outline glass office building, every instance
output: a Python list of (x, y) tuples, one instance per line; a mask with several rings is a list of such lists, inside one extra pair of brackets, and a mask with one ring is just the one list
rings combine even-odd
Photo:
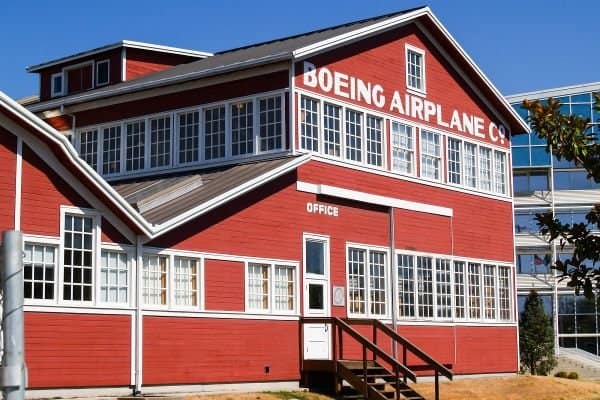
[[(585, 216), (593, 204), (600, 202), (600, 185), (587, 178), (587, 172), (564, 160), (559, 161), (546, 151), (546, 142), (533, 133), (514, 135), (512, 139), (512, 151), (517, 287), (520, 313), (523, 309), (525, 299), (530, 290), (535, 289), (542, 297), (547, 313), (552, 316), (557, 350), (561, 347), (578, 348), (600, 356), (600, 301), (588, 301), (583, 295), (575, 296), (572, 289), (566, 287), (565, 282), (559, 282), (554, 278), (555, 272), (550, 267), (556, 259), (569, 258), (568, 248), (561, 250), (558, 243), (548, 244), (538, 233), (534, 214), (551, 211), (561, 222), (572, 223), (586, 222)], [(523, 100), (545, 99), (552, 97), (560, 101), (562, 112), (580, 115), (591, 119), (593, 133), (600, 134), (600, 112), (593, 110), (594, 100), (592, 93), (600, 93), (600, 83), (594, 83), (526, 93), (508, 96), (508, 100), (526, 121), (529, 113), (519, 106)]]

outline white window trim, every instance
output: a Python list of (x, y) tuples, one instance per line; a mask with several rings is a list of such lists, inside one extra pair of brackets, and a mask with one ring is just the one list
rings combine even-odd
[[(65, 92), (65, 76), (62, 71), (57, 73), (51, 74), (50, 80), (51, 84), (51, 96), (52, 98), (56, 97), (63, 96)], [(61, 80), (61, 90), (57, 91), (55, 87), (55, 78), (60, 76)]]
[[(330, 270), (331, 246), (330, 237), (331, 236), (313, 233), (303, 232), (302, 239), (302, 270), (303, 282), (302, 287), (305, 287), (304, 283), (308, 280), (317, 281), (324, 285), (324, 296), (325, 308), (323, 311), (322, 316), (327, 316), (331, 315), (331, 287)], [(316, 241), (323, 242), (325, 248), (324, 267), (324, 271), (323, 275), (306, 272), (306, 241), (312, 241)], [(308, 293), (305, 291), (303, 294), (303, 301), (304, 303), (302, 308), (304, 315), (317, 316), (316, 313), (309, 311)]]
[[(284, 315), (295, 316), (299, 315), (299, 291), (298, 293), (299, 285), (298, 281), (299, 277), (298, 264), (284, 262), (280, 262), (268, 259), (257, 259), (253, 260), (248, 260), (244, 261), (244, 312), (248, 314), (263, 315)], [(268, 274), (268, 309), (255, 309), (250, 307), (249, 296), (249, 264), (257, 264), (267, 266)], [(276, 266), (282, 266), (294, 268), (294, 306), (293, 310), (283, 311), (285, 310), (275, 310), (275, 270)]]
[[(436, 130), (426, 129), (419, 129), (419, 137), (418, 139), (419, 147), (418, 155), (419, 159), (419, 177), (424, 180), (434, 182), (446, 183), (443, 178), (445, 175), (445, 165), (447, 158), (444, 154), (445, 142), (445, 135)], [(426, 132), (431, 133), (439, 137), (439, 156), (435, 157), (439, 160), (438, 171), (438, 178), (432, 178), (423, 176), (423, 143), (421, 135)], [(434, 157), (428, 154), (427, 157)]]
[[(426, 52), (422, 49), (409, 44), (405, 44), (405, 81), (406, 87), (408, 92), (421, 96), (427, 95), (426, 74)], [(408, 59), (409, 51), (416, 53), (421, 55), (422, 64), (421, 68), (421, 72), (422, 88), (415, 88), (409, 85), (409, 70)]]
[[(409, 124), (397, 119), (388, 119), (386, 126), (388, 127), (390, 139), (389, 140), (389, 151), (385, 151), (388, 153), (389, 165), (389, 169), (393, 172), (404, 176), (417, 177), (417, 166), (415, 156), (416, 158), (417, 150), (416, 148), (418, 139), (417, 136), (417, 126), (413, 124)], [(394, 123), (406, 126), (411, 128), (412, 144), (412, 148), (408, 149), (400, 146), (397, 148), (405, 150), (410, 151), (411, 155), (411, 166), (412, 170), (411, 173), (407, 173), (394, 168), (393, 145), (393, 134), (392, 127)]]
[[(346, 242), (345, 251), (346, 300), (346, 309), (349, 318), (365, 318), (383, 320), (389, 320), (391, 316), (392, 301), (391, 300), (392, 293), (391, 288), (391, 265), (389, 248), (381, 246), (369, 245), (350, 242)], [(366, 251), (365, 266), (365, 313), (351, 313), (349, 305), (350, 303), (350, 281), (348, 271), (348, 253), (351, 248)], [(384, 253), (386, 258), (385, 278), (385, 302), (386, 314), (372, 314), (370, 311), (370, 286), (369, 253), (373, 251)]]
[[(180, 310), (199, 311), (204, 310), (204, 259), (197, 257), (190, 257), (186, 255), (174, 254), (169, 254), (169, 264), (167, 270), (167, 279), (168, 285), (170, 285), (172, 289), (169, 296), (169, 290), (167, 290), (168, 295), (167, 298), (168, 309), (173, 310)], [(196, 273), (197, 301), (197, 305), (180, 305), (176, 304), (175, 259), (180, 258), (194, 260), (197, 262), (196, 266), (197, 270)]]
[(54, 305), (58, 303), (58, 277), (60, 266), (59, 260), (60, 244), (60, 239), (39, 236), (27, 235), (23, 235), (23, 251), (26, 245), (54, 247), (55, 249), (55, 256), (54, 265), (55, 269), (54, 274), (54, 278), (53, 299), (46, 299), (24, 298), (24, 305)]
[[(95, 62), (94, 69), (94, 81), (95, 87), (98, 87), (108, 85), (110, 82), (110, 59), (106, 59), (99, 61)], [(107, 81), (105, 82), (98, 82), (98, 76), (99, 78), (98, 70), (99, 66), (103, 64), (107, 64), (108, 65), (107, 70)]]
[[(164, 311), (169, 310), (170, 306), (175, 302), (171, 300), (172, 292), (172, 287), (173, 285), (171, 276), (172, 274), (172, 269), (171, 265), (173, 256), (162, 252), (155, 252), (144, 249), (142, 252), (142, 265), (140, 266), (141, 282), (141, 289), (140, 287), (142, 308), (146, 310), (162, 310)], [(155, 257), (164, 257), (167, 259), (166, 278), (166, 287), (165, 304), (149, 304), (144, 302), (144, 286), (143, 282), (144, 276), (144, 261), (146, 256)]]
[[(100, 248), (101, 240), (101, 214), (96, 210), (84, 208), (68, 206), (60, 206), (60, 222), (59, 239), (60, 241), (58, 258), (59, 262), (58, 285), (59, 285), (58, 294), (59, 303), (63, 304), (85, 306), (96, 305), (98, 297), (96, 293), (99, 289), (100, 270), (99, 266), (101, 262)], [(63, 261), (64, 249), (64, 241), (65, 219), (65, 215), (72, 215), (88, 217), (92, 217), (93, 225), (92, 229), (94, 236), (92, 244), (92, 263), (92, 299), (89, 301), (64, 300), (64, 265)]]
[[(100, 262), (97, 268), (97, 284), (94, 285), (96, 293), (97, 304), (100, 304), (107, 307), (132, 307), (135, 303), (134, 298), (136, 277), (135, 271), (137, 271), (136, 265), (135, 248), (134, 246), (123, 245), (119, 244), (102, 242), (99, 250)], [(102, 250), (114, 252), (118, 252), (126, 254), (127, 282), (127, 302), (105, 302), (100, 300), (101, 272), (102, 268), (101, 263)]]

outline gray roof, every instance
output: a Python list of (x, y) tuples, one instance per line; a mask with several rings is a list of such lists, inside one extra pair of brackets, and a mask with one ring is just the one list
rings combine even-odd
[(249, 181), (288, 163), (299, 156), (285, 156), (264, 161), (257, 161), (169, 175), (161, 177), (153, 177), (130, 181), (113, 183), (113, 188), (145, 218), (151, 224), (160, 224), (188, 211), (232, 190)]
[[(384, 20), (408, 13), (425, 7), (418, 7), (393, 13), (370, 18), (287, 37), (215, 53), (214, 55), (197, 61), (179, 65), (129, 81), (75, 95), (84, 102), (87, 94), (94, 97), (127, 91), (130, 87), (133, 91), (141, 85), (141, 89), (158, 86), (162, 84), (171, 84), (174, 80), (181, 81), (188, 79), (193, 79), (213, 73), (220, 73), (224, 70), (233, 69), (249, 63), (260, 63), (262, 59), (266, 63), (291, 58), (293, 51), (306, 46), (375, 24)], [(71, 96), (66, 96), (59, 99), (68, 101)]]

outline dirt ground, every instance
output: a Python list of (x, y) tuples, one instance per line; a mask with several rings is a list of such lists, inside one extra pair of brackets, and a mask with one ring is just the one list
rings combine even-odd
[[(451, 382), (444, 382), (440, 384), (440, 400), (446, 400), (586, 400), (600, 400), (600, 382), (563, 379), (550, 377), (528, 376), (518, 376), (503, 378), (461, 379)], [(269, 393), (244, 393), (194, 396), (188, 397), (184, 400), (322, 400), (331, 400), (327, 396), (306, 392), (271, 392)], [(427, 399), (433, 399), (433, 382), (424, 382), (412, 386)]]

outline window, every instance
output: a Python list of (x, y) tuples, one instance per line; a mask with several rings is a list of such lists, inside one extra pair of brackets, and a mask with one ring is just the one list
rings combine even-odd
[(367, 135), (366, 147), (367, 153), (367, 162), (368, 164), (381, 167), (383, 164), (383, 136), (382, 129), (383, 119), (369, 115), (367, 115), (366, 131)]
[(530, 194), (536, 191), (548, 191), (549, 189), (548, 170), (540, 171), (521, 171), (515, 170), (513, 176), (514, 194), (517, 195)]
[(430, 257), (416, 256), (416, 273), (417, 293), (418, 317), (429, 318), (433, 317), (433, 289), (432, 258)]
[(51, 75), (51, 97), (55, 97), (64, 95), (63, 84), (63, 74), (62, 72), (60, 73), (56, 73)]
[(95, 76), (95, 81), (96, 86), (100, 86), (105, 85), (109, 83), (110, 75), (110, 60), (104, 60), (96, 63)]
[(56, 262), (56, 247), (40, 244), (32, 244), (26, 243), (24, 247), (23, 271), (24, 281), (24, 298), (28, 299), (51, 300), (55, 298)]
[(110, 127), (103, 129), (103, 142), (102, 173), (105, 175), (115, 174), (120, 172), (121, 146), (121, 125)]
[(345, 139), (346, 153), (346, 158), (351, 161), (362, 162), (362, 113), (350, 109), (346, 109)]
[(143, 259), (142, 278), (142, 295), (144, 304), (151, 305), (167, 305), (167, 275), (168, 257), (156, 255), (145, 255)]
[(441, 137), (439, 134), (423, 130), (421, 133), (421, 176), (429, 179), (440, 180), (441, 148)]
[(128, 279), (127, 256), (125, 252), (102, 250), (101, 255), (100, 284), (100, 301), (112, 303), (128, 303)]
[(539, 274), (549, 274), (550, 272), (551, 257), (550, 254), (539, 253), (537, 254), (517, 254), (517, 273), (522, 274), (530, 274), (534, 275)]
[(141, 120), (139, 121), (131, 122), (126, 124), (126, 171), (134, 171), (144, 169), (145, 151), (145, 121)]
[(385, 316), (387, 312), (386, 307), (386, 256), (385, 252), (368, 249), (348, 247), (348, 310), (349, 314), (368, 316)]
[(498, 290), (499, 316), (501, 320), (511, 320), (511, 299), (510, 292), (511, 294), (510, 275), (510, 267), (498, 266)]
[(205, 136), (205, 159), (210, 160), (224, 158), (226, 154), (225, 140), (226, 136), (225, 127), (225, 107), (222, 106), (212, 108), (204, 110), (205, 119), (204, 123), (205, 127), (204, 138)]
[(324, 146), (323, 150), (325, 154), (332, 155), (338, 157), (341, 155), (341, 107), (333, 105), (328, 103), (324, 103)]
[(274, 292), (274, 303), (276, 311), (283, 311), (287, 312), (294, 311), (296, 307), (295, 306), (296, 297), (295, 290), (295, 268), (290, 266), (280, 265), (275, 265), (275, 279), (274, 283), (275, 287)]
[(421, 92), (425, 92), (425, 70), (424, 53), (422, 50), (406, 46), (406, 82), (407, 88)]
[(178, 257), (174, 257), (174, 295), (175, 305), (182, 306), (198, 306), (198, 296), (199, 292), (198, 287), (198, 260), (194, 259)]
[(280, 95), (259, 100), (259, 146), (260, 152), (264, 152), (276, 150), (282, 148), (281, 99)]
[(400, 299), (399, 302), (399, 315), (402, 317), (415, 317), (415, 301), (414, 297), (415, 293), (414, 282), (414, 256), (399, 254), (397, 256), (398, 280), (398, 291)]
[(83, 131), (79, 132), (79, 154), (82, 159), (95, 170), (97, 170), (98, 146), (98, 132), (95, 128), (91, 130)]
[(437, 258), (436, 261), (436, 301), (437, 317), (445, 319), (452, 318), (452, 297), (451, 274), (451, 264), (450, 260)]
[(252, 154), (254, 151), (253, 115), (253, 101), (242, 102), (231, 105), (231, 114), (232, 156), (237, 156), (247, 154)]
[(496, 319), (496, 287), (496, 277), (495, 273), (496, 267), (495, 265), (491, 265), (485, 264), (483, 267), (483, 297), (484, 315), (485, 319)]
[(164, 117), (154, 118), (150, 120), (150, 167), (154, 168), (157, 167), (169, 166), (171, 162), (170, 154), (171, 154), (171, 116), (166, 116)]
[(479, 168), (480, 190), (491, 191), (492, 187), (492, 153), (491, 149), (483, 147), (479, 147)]
[(414, 148), (413, 127), (393, 121), (392, 121), (391, 126), (392, 142), (392, 146), (391, 150), (392, 154), (392, 170), (398, 172), (411, 175), (414, 174)]
[(94, 255), (94, 218), (89, 216), (74, 215), (66, 214), (64, 217), (64, 225), (62, 234), (63, 254), (63, 300), (76, 301), (92, 301), (93, 283)]
[(305, 239), (305, 255), (306, 273), (309, 274), (321, 275), (325, 275), (325, 262), (326, 242), (321, 240)]
[(466, 314), (465, 310), (466, 304), (465, 279), (465, 261), (454, 261), (454, 284), (455, 306), (455, 318), (462, 319), (466, 318)]
[(506, 155), (504, 152), (496, 151), (495, 149), (494, 154), (495, 159), (494, 166), (494, 172), (495, 192), (502, 194), (507, 194), (506, 173)]
[(178, 114), (179, 124), (179, 132), (178, 143), (179, 147), (178, 152), (178, 161), (181, 165), (198, 161), (199, 149), (199, 112), (189, 112), (187, 113)]
[(515, 209), (515, 233), (539, 233), (539, 229), (535, 215), (538, 213), (542, 213), (549, 212), (551, 209)]
[(462, 157), (462, 142), (459, 140), (451, 138), (448, 138), (448, 182), (460, 185), (461, 183), (461, 177), (462, 173), (461, 169)]
[(248, 263), (248, 305), (250, 310), (269, 310), (269, 264), (264, 264)]
[(301, 126), (300, 147), (303, 149), (316, 152), (320, 149), (318, 145), (319, 139), (319, 101), (302, 95), (301, 100)]
[(477, 147), (475, 144), (464, 142), (464, 164), (465, 162), (464, 171), (465, 178), (464, 181), (466, 186), (473, 188), (477, 188)]
[(480, 276), (481, 264), (468, 262), (468, 275), (469, 315), (471, 319), (479, 319), (481, 316), (481, 301)]

